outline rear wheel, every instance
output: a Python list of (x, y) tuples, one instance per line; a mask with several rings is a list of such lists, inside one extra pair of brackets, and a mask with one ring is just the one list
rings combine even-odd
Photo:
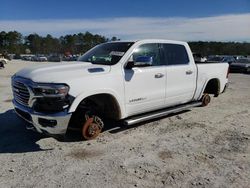
[(210, 94), (204, 93), (201, 99), (202, 105), (200, 106), (206, 106), (210, 103), (211, 99), (212, 98), (208, 95)]

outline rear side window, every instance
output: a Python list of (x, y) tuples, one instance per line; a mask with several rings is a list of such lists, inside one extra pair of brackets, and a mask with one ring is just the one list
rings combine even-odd
[(189, 63), (189, 59), (185, 46), (177, 44), (162, 44), (163, 55), (164, 59), (164, 64), (169, 65), (184, 65)]

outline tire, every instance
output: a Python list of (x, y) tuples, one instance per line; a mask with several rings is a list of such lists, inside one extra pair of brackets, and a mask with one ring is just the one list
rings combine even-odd
[(7, 64), (7, 61), (3, 59), (1, 61), (0, 59), (0, 63), (4, 65), (5, 64)]
[(249, 74), (250, 72), (250, 68), (246, 68), (245, 73), (245, 74)]
[(4, 64), (1, 60), (0, 65), (0, 67), (3, 68), (5, 68)]

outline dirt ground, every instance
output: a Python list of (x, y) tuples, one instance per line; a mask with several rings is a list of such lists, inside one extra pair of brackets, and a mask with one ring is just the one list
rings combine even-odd
[(227, 92), (217, 98), (213, 98), (208, 107), (199, 107), (186, 112), (145, 123), (132, 127), (118, 127), (104, 131), (98, 139), (90, 141), (83, 141), (71, 138), (61, 141), (50, 137), (46, 137), (34, 132), (25, 129), (25, 122), (16, 116), (11, 103), (12, 95), (10, 85), (10, 77), (18, 70), (26, 66), (30, 66), (39, 63), (19, 61), (11, 61), (4, 70), (0, 68), (0, 187), (102, 187), (222, 187), (250, 187), (250, 75), (242, 74), (230, 74), (230, 85)]

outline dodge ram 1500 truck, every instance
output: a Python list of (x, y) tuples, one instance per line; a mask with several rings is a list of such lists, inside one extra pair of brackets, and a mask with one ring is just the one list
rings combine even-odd
[(69, 128), (80, 128), (82, 135), (85, 139), (93, 139), (100, 133), (104, 126), (105, 119), (120, 120), (129, 125), (164, 116), (168, 114), (179, 112), (197, 106), (206, 106), (210, 101), (210, 94), (216, 97), (224, 91), (228, 82), (228, 63), (203, 63), (199, 64), (195, 63), (192, 53), (187, 43), (178, 41), (162, 40), (155, 40), (151, 39), (126, 42), (121, 41), (115, 42), (109, 42), (98, 45), (87, 52), (77, 60), (79, 62), (66, 63), (48, 64), (25, 68), (16, 73), (12, 78), (12, 88), (14, 97), (13, 102), (16, 113), (31, 124), (27, 127), (35, 130), (41, 133), (46, 133), (52, 135), (65, 134)]

